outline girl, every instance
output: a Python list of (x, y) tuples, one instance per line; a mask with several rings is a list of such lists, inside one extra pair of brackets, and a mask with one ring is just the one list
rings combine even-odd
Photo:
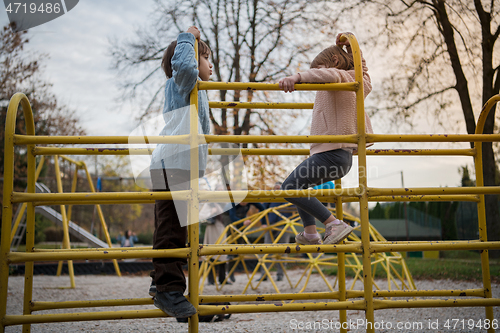
[[(357, 148), (357, 144), (345, 143), (312, 143), (310, 150), (311, 156), (300, 164), (288, 177), (282, 185), (282, 190), (306, 189), (330, 181), (341, 178), (349, 172), (352, 164), (352, 154)], [(315, 100), (312, 118), (311, 135), (345, 135), (357, 133), (357, 125), (356, 100), (355, 93), (350, 91), (317, 91)], [(318, 83), (334, 83), (355, 82), (354, 64), (351, 47), (348, 41), (340, 42), (340, 33), (336, 40), (336, 45), (325, 49), (312, 61), (310, 70), (284, 78), (279, 81), (280, 88), (286, 92), (293, 92), (295, 83), (303, 82)], [(296, 243), (307, 245), (335, 244), (343, 240), (352, 232), (353, 228), (342, 221), (335, 218), (328, 209), (324, 207), (318, 199), (310, 198), (287, 198), (286, 200), (296, 205), (304, 225), (304, 231), (299, 233), (296, 237)], [(364, 58), (362, 60), (364, 92), (365, 98), (372, 89)], [(325, 224), (325, 234), (322, 240), (316, 229), (315, 218)], [(370, 120), (366, 115), (366, 133), (373, 133)], [(346, 46), (347, 53), (342, 47)]]

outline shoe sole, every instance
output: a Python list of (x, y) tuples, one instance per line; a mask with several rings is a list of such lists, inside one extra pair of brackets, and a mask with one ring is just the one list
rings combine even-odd
[(323, 244), (336, 244), (340, 242), (349, 236), (349, 235), (354, 229), (353, 227), (349, 226), (345, 229), (339, 234), (334, 238), (333, 238), (330, 240), (327, 238), (326, 237), (324, 241), (323, 239)]
[(196, 311), (192, 313), (183, 315), (176, 315), (172, 312), (171, 312), (166, 309), (162, 307), (160, 301), (159, 303), (155, 297), (154, 300), (154, 305), (161, 310), (167, 314), (172, 317), (179, 318), (187, 318), (197, 313)]

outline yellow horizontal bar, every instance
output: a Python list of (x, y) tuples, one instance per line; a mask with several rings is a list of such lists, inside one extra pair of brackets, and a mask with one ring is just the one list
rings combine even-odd
[[(124, 205), (131, 204), (147, 204), (154, 203), (156, 199), (151, 199), (147, 200), (108, 200), (104, 201), (96, 200), (72, 201), (71, 204), (74, 205), (105, 205), (120, 204)], [(39, 202), (35, 201), (33, 202), (35, 206), (42, 206), (65, 205), (67, 201), (63, 200), (56, 201), (47, 201)]]
[[(36, 147), (33, 151), (35, 155), (116, 155), (114, 156), (123, 155), (151, 155), (154, 149), (142, 148), (128, 149), (130, 148), (77, 148), (55, 147)], [(236, 155), (240, 154), (245, 155), (310, 155), (310, 149), (289, 149), (251, 148), (242, 149), (234, 148), (208, 148), (209, 155)]]
[(358, 137), (357, 133), (352, 135), (318, 135), (300, 136), (268, 135), (216, 135), (200, 135), (200, 140), (205, 139), (207, 143), (216, 142), (246, 143), (358, 143)]
[(284, 293), (262, 294), (248, 294), (240, 295), (236, 294), (230, 295), (200, 295), (200, 303), (225, 302), (255, 302), (278, 301), (304, 300), (321, 299), (339, 299), (339, 292), (337, 291), (335, 292), (322, 292), (300, 293)]
[[(370, 202), (405, 202), (410, 201), (414, 202), (431, 201), (445, 201), (443, 202), (452, 201), (460, 201), (479, 202), (479, 197), (475, 195), (419, 195), (417, 196), (370, 196), (369, 199)], [(357, 199), (355, 198), (346, 198), (344, 201), (351, 199)]]
[[(267, 294), (226, 295), (200, 295), (200, 303), (223, 302), (251, 302), (282, 301), (301, 300), (324, 299), (339, 299), (339, 291), (334, 292), (289, 293)], [(128, 299), (97, 300), (75, 301), (51, 302), (36, 301), (31, 303), (31, 307), (32, 311), (36, 311), (56, 309), (119, 306), (148, 305), (153, 303), (152, 298), (132, 298)], [(441, 296), (480, 297), (484, 297), (484, 289), (464, 289), (462, 290), (381, 290), (374, 291), (374, 297), (437, 297)], [(363, 297), (364, 291), (360, 290), (346, 291), (347, 298), (356, 298)]]
[(368, 149), (366, 152), (367, 155), (381, 155), (385, 156), (389, 155), (393, 156), (404, 155), (415, 155), (420, 156), (424, 155), (431, 156), (467, 156), (475, 156), (475, 149)]
[(31, 311), (37, 311), (68, 308), (80, 308), (97, 307), (120, 306), (146, 305), (153, 304), (153, 300), (150, 296), (149, 298), (136, 298), (124, 299), (102, 300), (69, 301), (55, 302), (49, 302), (37, 301), (31, 302)]
[[(16, 134), (14, 137), (14, 144), (17, 145), (40, 144), (145, 144), (145, 136), (40, 136), (20, 135)], [(147, 135), (147, 143), (151, 144), (166, 143), (189, 144), (189, 135), (167, 136), (151, 136)]]
[(114, 156), (123, 155), (151, 155), (153, 149), (141, 148), (130, 149), (128, 148), (77, 148), (55, 147), (36, 147), (33, 151), (35, 155), (116, 155)]
[(221, 108), (244, 109), (313, 109), (314, 103), (283, 103), (261, 102), (229, 102), (209, 101), (209, 108)]
[(223, 254), (250, 254), (273, 253), (335, 253), (339, 252), (343, 253), (348, 252), (362, 253), (361, 242), (352, 243), (342, 244), (314, 245), (301, 245), (296, 243), (290, 244), (280, 244), (258, 245), (245, 244), (227, 245), (200, 245), (199, 255), (203, 256)]
[[(109, 199), (80, 197), (67, 200), (61, 196), (54, 198), (44, 198), (21, 195), (23, 196), (13, 195), (14, 202), (25, 202), (27, 198), (37, 206), (48, 205), (47, 206), (65, 204), (69, 202), (72, 204), (87, 205), (103, 204), (101, 205), (114, 204), (145, 204), (152, 203), (160, 198), (164, 200), (172, 199), (168, 192), (154, 192), (162, 194), (159, 196), (155, 196), (148, 199)], [(369, 196), (369, 202), (399, 202), (442, 201), (446, 202), (450, 201), (463, 201), (478, 202), (478, 197), (473, 195), (445, 195), (441, 196), (437, 195), (420, 195), (416, 196)], [(253, 194), (244, 198), (243, 202), (253, 202), (257, 200), (264, 203), (269, 202), (287, 202), (284, 197), (296, 197), (299, 195), (287, 195), (282, 197), (272, 196), (265, 196), (261, 192), (262, 196), (257, 196), (260, 194)], [(229, 199), (221, 194), (210, 198), (210, 194), (206, 194), (202, 202), (229, 202)], [(328, 194), (312, 194), (309, 196), (318, 198), (321, 202), (335, 202), (336, 196)], [(356, 194), (348, 194), (342, 198), (346, 202), (360, 202)], [(320, 190), (301, 190), (303, 196), (307, 196), (307, 191), (322, 191)], [(115, 192), (130, 195), (136, 192)], [(188, 200), (187, 195), (183, 200)]]
[(371, 188), (371, 187), (367, 189), (369, 196), (373, 196), (410, 195), (429, 195), (452, 194), (470, 194), (474, 195), (487, 194), (500, 194), (500, 186), (484, 186), (480, 187), (448, 187), (430, 188), (426, 187), (418, 188)]
[[(171, 200), (172, 196), (170, 192), (97, 192), (59, 193), (35, 193), (13, 192), (12, 197), (12, 203), (27, 202), (33, 202), (42, 203), (51, 201), (52, 202), (61, 202), (61, 204), (70, 204), (76, 202), (82, 203), (90, 201), (100, 201), (105, 204), (108, 201), (135, 200)], [(187, 191), (176, 191), (175, 200), (189, 200), (191, 191), (185, 190)]]
[(500, 141), (500, 134), (411, 134), (405, 135), (383, 134), (367, 134), (367, 142), (493, 142)]
[[(321, 292), (299, 293), (285, 293), (263, 294), (226, 295), (200, 295), (200, 303), (225, 302), (253, 302), (258, 301), (262, 302), (275, 301), (305, 300), (320, 299), (339, 299), (339, 291), (333, 292)], [(484, 297), (484, 289), (464, 289), (462, 290), (378, 290), (373, 292), (374, 297), (437, 297), (441, 296), (480, 297)], [(364, 296), (364, 290), (349, 290), (345, 292), (347, 298), (359, 298)]]
[(137, 251), (131, 250), (94, 252), (88, 251), (71, 252), (73, 251), (57, 252), (11, 252), (7, 255), (7, 259), (10, 263), (48, 261), (86, 260), (111, 259), (122, 259), (145, 258), (173, 257), (178, 258), (188, 258), (190, 253), (190, 248), (184, 248), (182, 249), (154, 250), (147, 250)]
[(218, 306), (212, 305), (199, 305), (199, 315), (235, 313), (248, 313), (271, 312), (309, 311), (334, 310), (340, 310), (344, 309), (349, 310), (364, 310), (365, 302), (364, 300), (357, 300), (355, 301), (330, 302), (304, 303), (267, 304), (229, 305), (222, 305)]
[(455, 299), (437, 300), (433, 299), (429, 300), (374, 300), (374, 308), (377, 310), (381, 309), (398, 308), (423, 308), (446, 307), (477, 307), (500, 306), (500, 299), (496, 298), (492, 298), (488, 299)]
[[(341, 189), (325, 189), (293, 190), (263, 190), (241, 191), (231, 191), (232, 195), (237, 198), (245, 197), (244, 201), (248, 202), (280, 198), (303, 197), (316, 197), (318, 198), (336, 196), (358, 196), (360, 192), (360, 188), (343, 188)], [(226, 191), (199, 191), (199, 198), (201, 202), (229, 202), (230, 199)], [(267, 200), (262, 202), (268, 202)]]
[[(151, 310), (129, 310), (119, 311), (89, 312), (54, 314), (32, 315), (8, 315), (4, 317), (3, 325), (7, 326), (27, 324), (58, 322), (90, 321), (99, 320), (127, 319), (144, 318), (168, 317), (164, 312), (158, 309)], [(337, 310), (341, 309), (356, 310), (364, 310), (364, 301), (359, 300), (357, 301), (331, 302), (327, 303), (304, 303), (282, 304), (277, 305), (273, 304), (232, 305), (228, 306), (213, 306), (199, 305), (199, 314), (203, 315), (215, 313), (219, 314), (224, 313), (241, 313), (264, 312), (279, 312), (311, 310), (315, 311), (324, 310)]]
[[(382, 201), (389, 202), (405, 202), (412, 201), (410, 202), (433, 201), (442, 201), (446, 202), (451, 201), (461, 201), (478, 202), (480, 198), (476, 195), (427, 195), (409, 196), (370, 196), (368, 201), (373, 202), (378, 202)], [(276, 197), (261, 197), (258, 199), (262, 202), (287, 202), (284, 198)], [(321, 202), (336, 202), (336, 197), (328, 196), (317, 196)], [(343, 201), (348, 202), (359, 202), (359, 197), (355, 196), (349, 197), (343, 197)], [(251, 202), (255, 200), (247, 198), (242, 201)]]
[(121, 251), (125, 250), (129, 251), (133, 251), (152, 250), (152, 246), (147, 247), (143, 246), (134, 246), (133, 248), (127, 247), (123, 247), (101, 248), (83, 248), (61, 249), (43, 249), (35, 248), (34, 247), (33, 252), (70, 252), (75, 251), (73, 252), (90, 251), (96, 251), (100, 252), (109, 251)]
[(131, 319), (146, 318), (167, 317), (169, 316), (159, 309), (152, 309), (150, 310), (132, 310), (114, 311), (92, 312), (69, 313), (59, 314), (49, 314), (27, 315), (6, 315), (4, 318), (4, 325), (7, 326), (26, 324), (61, 322), (89, 321), (100, 320)]
[[(465, 289), (461, 290), (389, 290), (377, 290), (373, 292), (374, 297), (437, 297), (441, 296), (460, 297), (484, 297), (484, 289)], [(347, 291), (348, 297), (362, 297), (364, 293), (363, 291), (357, 291), (354, 293), (351, 291)], [(353, 296), (349, 296), (351, 292)]]
[[(311, 143), (332, 142), (357, 143), (357, 134), (351, 135), (329, 135), (307, 136), (245, 135), (199, 135), (200, 142), (223, 142), (246, 143)], [(14, 137), (14, 144), (18, 145), (39, 144), (145, 144), (145, 138), (141, 136), (38, 136), (22, 135), (16, 134)], [(475, 134), (471, 135), (467, 134), (462, 135), (456, 134), (412, 135), (383, 135), (367, 134), (367, 142), (493, 142), (500, 141), (500, 134)], [(147, 143), (152, 144), (166, 143), (189, 144), (189, 135), (179, 135), (177, 136), (147, 136)]]
[[(198, 89), (201, 90), (260, 90), (277, 91), (281, 90), (278, 83), (263, 83), (241, 82), (218, 82), (198, 81)], [(357, 91), (359, 86), (358, 82), (354, 82), (350, 83), (316, 83), (312, 84), (308, 83), (300, 83), (295, 85), (295, 90), (300, 91), (322, 91), (326, 90), (335, 91)]]
[[(151, 155), (154, 149), (142, 148), (77, 148), (55, 147), (35, 147), (33, 151), (35, 155), (116, 155)], [(381, 155), (385, 156), (414, 155), (420, 156), (424, 155), (431, 156), (474, 156), (475, 152), (474, 149), (384, 149), (376, 150), (372, 149), (367, 151), (367, 155), (376, 156)], [(236, 155), (240, 154), (245, 155), (310, 155), (310, 149), (279, 148), (226, 148), (209, 148), (209, 155)]]
[(456, 250), (471, 250), (500, 249), (500, 241), (480, 242), (471, 242), (467, 241), (463, 242), (457, 241), (450, 241), (446, 242), (442, 241), (438, 241), (434, 242), (421, 242), (417, 243), (409, 242), (397, 242), (389, 244), (379, 244), (371, 243), (370, 250), (372, 253), (389, 252), (397, 252), (420, 251), (433, 251)]

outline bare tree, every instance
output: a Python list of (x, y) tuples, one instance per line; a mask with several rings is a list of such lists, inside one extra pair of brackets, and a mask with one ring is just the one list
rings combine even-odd
[[(137, 100), (140, 96), (147, 106), (138, 117), (143, 118), (161, 108), (164, 76), (159, 69), (160, 59), (169, 42), (175, 39), (178, 33), (184, 31), (191, 25), (197, 25), (202, 33), (202, 39), (206, 41), (212, 51), (211, 59), (214, 66), (214, 80), (229, 82), (269, 82), (297, 70), (304, 63), (308, 61), (306, 53), (311, 56), (321, 43), (329, 39), (330, 43), (334, 43), (334, 35), (331, 29), (334, 23), (331, 18), (333, 11), (326, 5), (327, 1), (307, 0), (183, 0), (171, 1), (157, 0), (151, 27), (139, 29), (135, 41), (113, 41), (111, 50), (114, 66), (124, 77), (123, 89), (124, 95)], [(291, 123), (298, 113), (291, 113), (291, 117), (283, 117), (281, 111), (256, 110), (220, 109), (210, 111), (210, 118), (217, 135), (234, 134), (238, 135), (255, 134), (289, 134)], [(260, 183), (272, 183), (278, 176), (282, 177), (285, 169), (276, 157), (270, 156), (248, 157), (255, 166), (253, 176)], [(276, 97), (250, 90), (244, 92), (220, 90), (214, 99), (225, 101), (261, 101)], [(267, 172), (260, 172), (259, 165), (266, 165)], [(270, 145), (253, 145), (253, 147), (262, 147)]]
[[(56, 97), (50, 92), (51, 84), (42, 79), (42, 62), (47, 55), (31, 54), (24, 51), (24, 47), (28, 40), (26, 31), (13, 32), (10, 26), (5, 26), (0, 32), (0, 153), (0, 173), (3, 177), (4, 158), (5, 119), (10, 98), (17, 92), (22, 92), (29, 98), (35, 121), (35, 131), (37, 135), (79, 135), (84, 134), (74, 113), (58, 103)], [(23, 190), (26, 185), (24, 179), (26, 175), (26, 156), (25, 147), (16, 146), (16, 152), (18, 156), (15, 161), (15, 185), (17, 190)], [(16, 133), (25, 135), (25, 121), (23, 113), (19, 111), (16, 124)]]
[[(498, 4), (493, 0), (488, 2), (477, 0), (472, 1), (416, 0), (409, 1), (401, 0), (378, 1), (366, 0), (334, 2), (342, 7), (341, 13), (363, 18), (363, 24), (370, 20), (372, 42), (382, 43), (383, 57), (390, 59), (391, 65), (387, 70), (377, 97), (379, 110), (389, 111), (390, 117), (396, 121), (402, 121), (412, 124), (415, 120), (415, 114), (430, 110), (437, 123), (448, 129), (454, 125), (449, 122), (453, 117), (451, 111), (459, 105), (462, 111), (462, 126), (470, 134), (474, 134), (476, 128), (475, 115), (479, 114), (482, 106), (489, 98), (500, 92), (500, 62), (495, 57), (495, 44), (500, 34), (500, 13)], [(486, 209), (489, 239), (500, 240), (499, 209), (497, 196), (486, 196)], [(497, 172), (497, 167), (491, 143), (483, 143), (483, 154), (484, 180), (486, 186), (498, 184), (495, 178)], [(489, 134), (494, 131), (495, 110), (492, 110), (487, 120), (484, 133)]]

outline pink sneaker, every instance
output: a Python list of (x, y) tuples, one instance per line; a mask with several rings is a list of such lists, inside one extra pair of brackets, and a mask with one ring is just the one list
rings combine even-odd
[(347, 237), (353, 230), (353, 228), (344, 222), (342, 220), (340, 224), (334, 224), (333, 222), (328, 224), (325, 229), (325, 235), (323, 239), (323, 244), (336, 244), (338, 243)]
[(322, 241), (320, 237), (315, 238), (311, 240), (307, 239), (303, 233), (303, 232), (298, 233), (295, 238), (296, 243), (298, 243), (304, 245), (322, 245), (323, 242)]

